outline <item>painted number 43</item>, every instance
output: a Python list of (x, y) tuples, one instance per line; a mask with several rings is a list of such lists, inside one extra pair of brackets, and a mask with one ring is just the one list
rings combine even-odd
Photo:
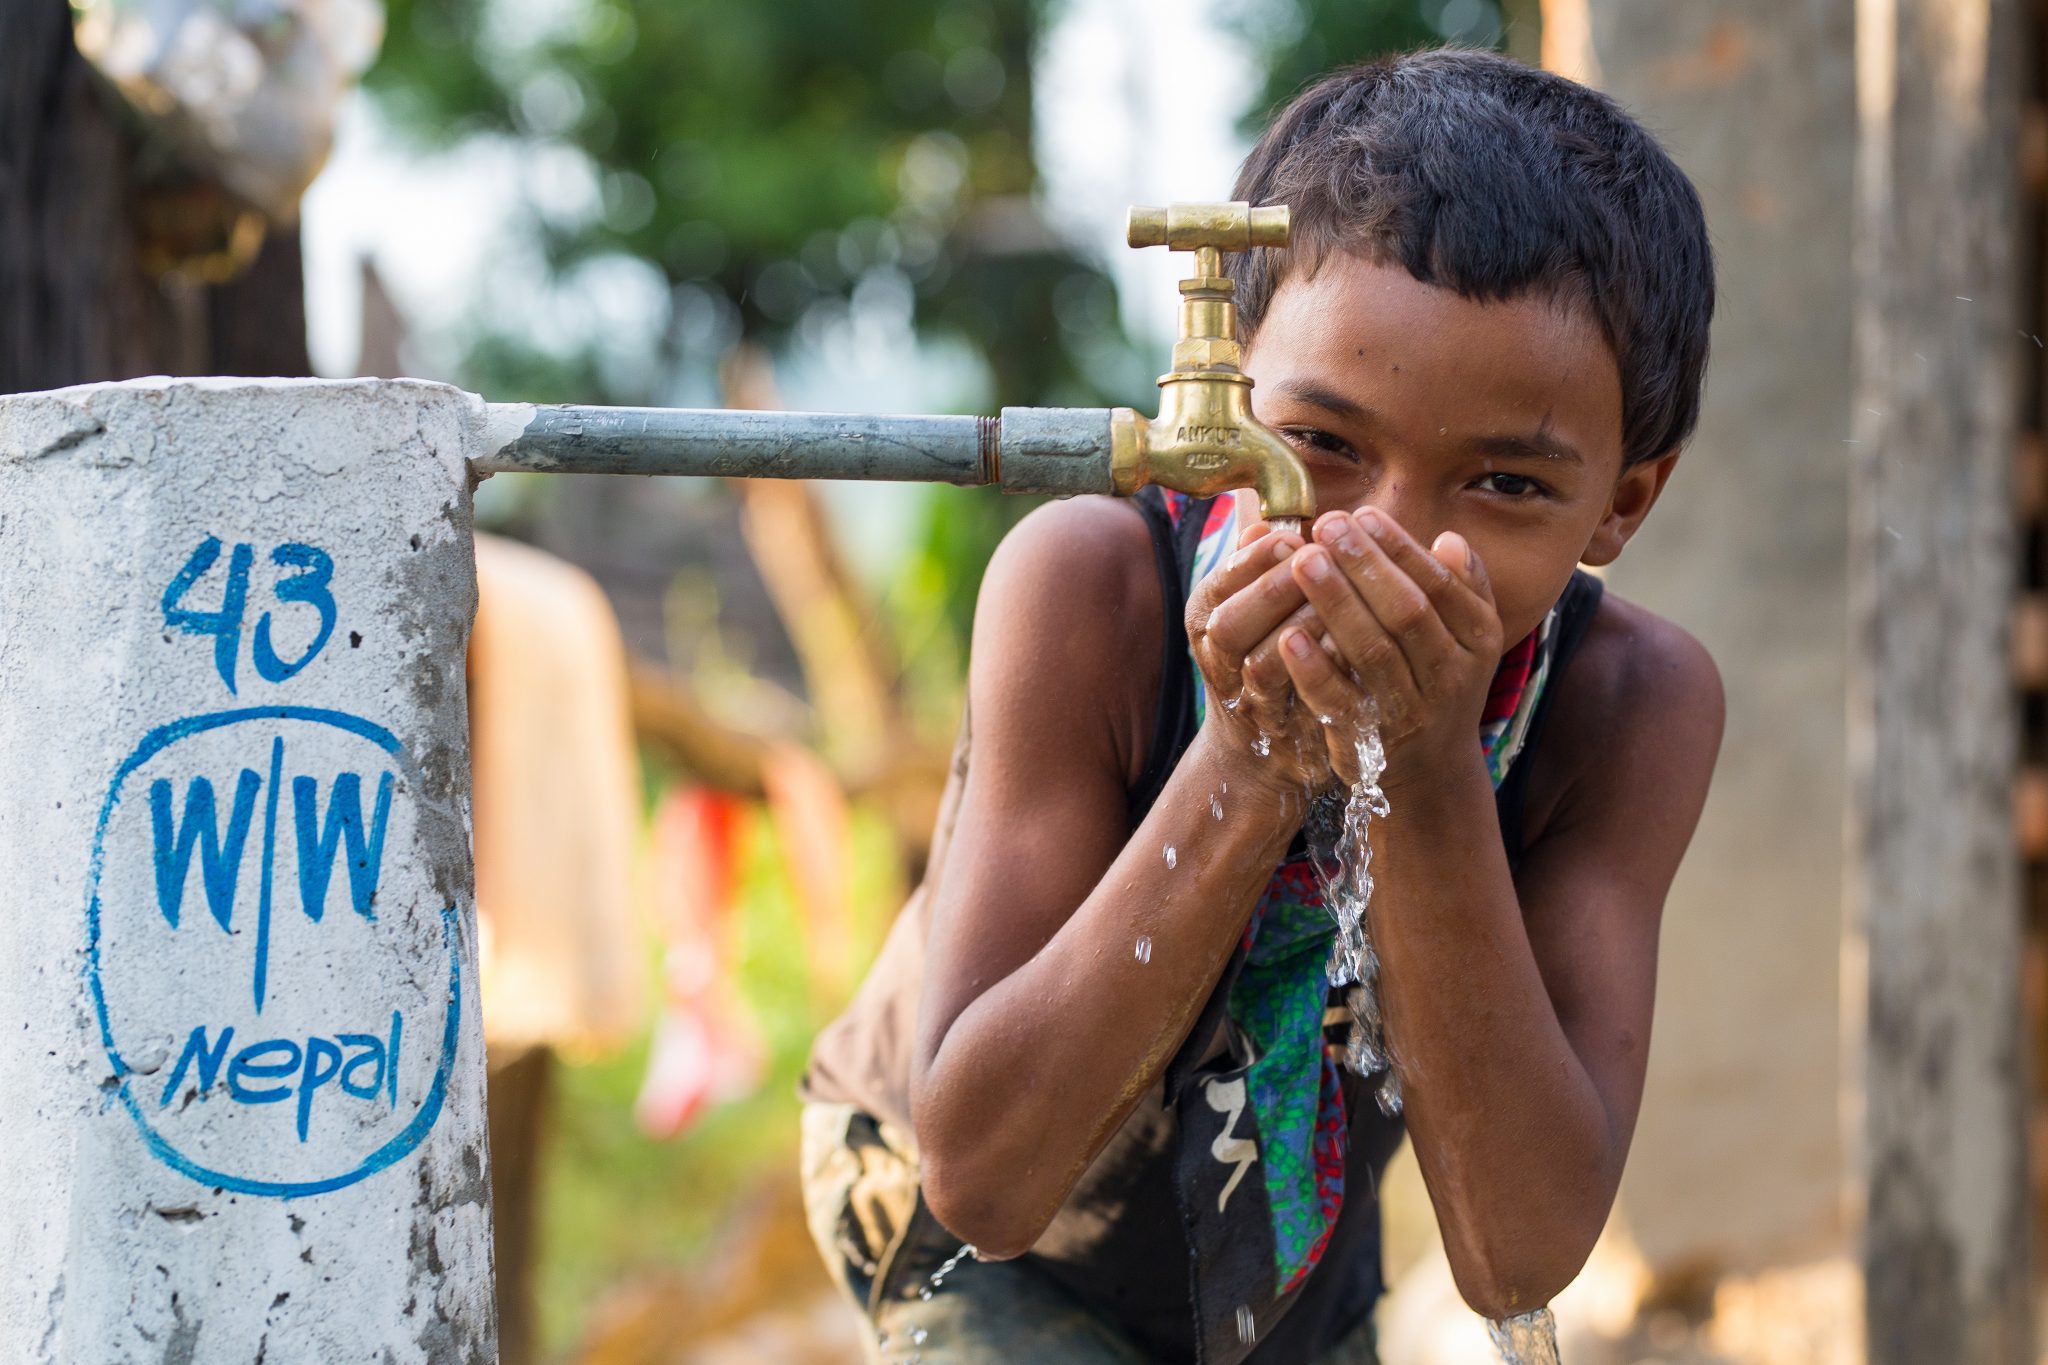
[[(231, 695), (237, 691), (236, 673), (255, 551), (248, 543), (235, 543), (230, 553), (219, 608), (209, 611), (184, 605), (186, 597), (219, 562), (224, 542), (210, 535), (200, 543), (164, 591), (162, 602), (165, 627), (213, 638), (216, 669)], [(330, 586), (334, 565), (329, 553), (306, 544), (288, 543), (273, 547), (268, 558), (276, 568), (297, 571), (279, 579), (272, 591), (279, 604), (302, 604), (318, 613), (318, 627), (309, 645), (293, 661), (280, 658), (273, 645), (272, 612), (265, 610), (256, 622), (250, 658), (258, 676), (270, 683), (282, 683), (306, 667), (325, 647), (335, 627), (337, 610)]]

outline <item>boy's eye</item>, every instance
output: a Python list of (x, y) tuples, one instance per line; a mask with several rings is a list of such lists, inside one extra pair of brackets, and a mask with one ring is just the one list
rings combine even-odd
[(1328, 432), (1308, 427), (1291, 426), (1280, 428), (1281, 434), (1291, 442), (1308, 450), (1330, 455), (1355, 463), (1358, 457), (1342, 439)]
[(1517, 499), (1541, 495), (1546, 491), (1542, 485), (1527, 476), (1509, 473), (1493, 473), (1482, 477), (1481, 486), (1490, 492)]

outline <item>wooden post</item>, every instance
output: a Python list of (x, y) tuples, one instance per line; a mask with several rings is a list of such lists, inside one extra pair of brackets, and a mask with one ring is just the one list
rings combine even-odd
[(2020, 414), (2019, 347), (2034, 348), (2017, 330), (2018, 127), (2023, 89), (2020, 0), (1858, 0), (1857, 391), (1851, 483), (1850, 863), (1844, 1004), (1863, 1048), (1860, 1173), (1869, 1360), (1876, 1365), (2031, 1361), (2025, 1113), (2028, 1079), (2020, 1006), (2022, 921), (2011, 802), (2018, 730), (2007, 633), (2017, 577), (2012, 474)]

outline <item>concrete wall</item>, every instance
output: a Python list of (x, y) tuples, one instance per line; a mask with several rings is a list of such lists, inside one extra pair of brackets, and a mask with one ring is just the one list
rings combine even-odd
[(454, 389), (412, 384), (154, 380), (0, 399), (0, 1022), (0, 1361), (6, 1365), (359, 1361), (476, 1365), (494, 1361), (482, 1036), (477, 1023), (463, 656), (474, 600), (468, 462), (481, 407)]
[(1655, 1268), (1665, 1273), (1760, 1266), (1844, 1250), (1838, 1001), (1844, 762), (1846, 463), (1851, 433), (1850, 268), (1854, 152), (1853, 7), (1845, 0), (1719, 0), (1687, 5), (1585, 0), (1597, 79), (1651, 127), (1701, 188), (1717, 252), (1721, 298), (1703, 423), (1661, 506), (1609, 579), (1615, 589), (1693, 630), (1715, 654), (1727, 685), (1730, 718), (1713, 797), (1667, 910), (1649, 1086), (1623, 1195), (1632, 1231)]

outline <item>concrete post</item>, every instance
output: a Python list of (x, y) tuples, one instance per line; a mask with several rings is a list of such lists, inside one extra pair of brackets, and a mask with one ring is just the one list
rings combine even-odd
[(477, 1022), (463, 663), (474, 598), (469, 457), (483, 437), (483, 405), (456, 390), (417, 383), (146, 379), (0, 400), (0, 1209), (0, 1365), (299, 1362), (480, 1365), (495, 1361), (482, 1038)]
[(1727, 691), (1727, 730), (1708, 807), (1666, 907), (1648, 1087), (1622, 1193), (1631, 1232), (1668, 1293), (1710, 1283), (1719, 1272), (1748, 1273), (1846, 1253), (1840, 1099), (1841, 814), (1844, 788), (1842, 705), (1846, 670), (1847, 477), (1852, 399), (1850, 352), (1852, 176), (1856, 145), (1852, 6), (1759, 0), (1647, 6), (1624, 0), (1547, 0), (1544, 50), (1574, 74), (1592, 74), (1656, 131), (1702, 192), (1717, 259), (1720, 298), (1700, 430), (1641, 537), (1610, 573), (1609, 585), (1696, 632), (1719, 661)]

